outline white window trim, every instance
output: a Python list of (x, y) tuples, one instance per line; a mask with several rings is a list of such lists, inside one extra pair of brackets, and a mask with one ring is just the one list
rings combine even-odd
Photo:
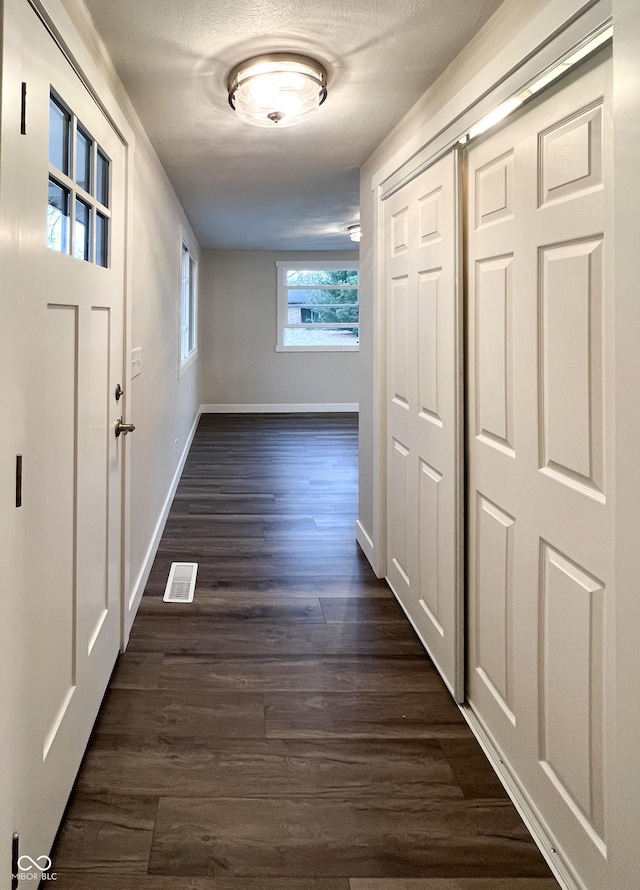
[[(313, 260), (311, 261), (276, 261), (277, 277), (277, 342), (275, 348), (275, 352), (359, 352), (359, 344), (350, 346), (320, 345), (284, 345), (284, 332), (288, 322), (288, 308), (286, 270), (304, 271), (345, 270), (359, 270), (359, 260), (335, 260), (329, 261)], [(358, 288), (358, 297), (361, 292)]]
[[(187, 232), (181, 228), (179, 243), (179, 281), (178, 304), (178, 379), (196, 362), (198, 355), (198, 290), (199, 254), (193, 241)], [(192, 290), (193, 298), (194, 346), (188, 354), (184, 357), (182, 347), (183, 342), (184, 312), (185, 306), (184, 299), (183, 254), (186, 249), (193, 263), (193, 286)]]

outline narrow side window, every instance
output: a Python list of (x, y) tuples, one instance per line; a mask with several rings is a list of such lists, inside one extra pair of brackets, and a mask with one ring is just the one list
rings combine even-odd
[(183, 240), (181, 251), (181, 282), (180, 305), (180, 355), (179, 368), (181, 372), (194, 360), (197, 350), (197, 262), (188, 245)]

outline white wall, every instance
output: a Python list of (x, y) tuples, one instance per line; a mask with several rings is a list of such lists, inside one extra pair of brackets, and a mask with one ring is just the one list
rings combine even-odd
[(294, 252), (237, 251), (206, 251), (201, 258), (199, 282), (201, 373), (202, 404), (219, 406), (266, 405), (353, 404), (358, 402), (358, 352), (276, 352), (276, 260), (354, 260), (359, 253), (351, 251), (304, 253)]
[(183, 210), (112, 65), (107, 52), (82, 3), (77, 0), (44, 0), (54, 18), (63, 19), (58, 10), (60, 1), (82, 39), (82, 47), (70, 47), (87, 56), (97, 76), (113, 96), (119, 114), (125, 117), (136, 143), (133, 164), (133, 213), (130, 246), (130, 345), (142, 348), (143, 371), (132, 381), (126, 404), (127, 419), (136, 424), (136, 432), (127, 438), (130, 487), (129, 499), (130, 507), (129, 525), (130, 543), (127, 599), (138, 598), (144, 586), (150, 553), (157, 538), (157, 526), (200, 406), (198, 363), (193, 364), (179, 380), (178, 375), (180, 277), (181, 273), (181, 227), (193, 245), (197, 243)]
[(134, 249), (133, 282), (132, 347), (142, 347), (142, 373), (132, 380), (129, 415), (137, 430), (129, 439), (131, 448), (130, 555), (132, 593), (140, 573), (146, 568), (147, 553), (154, 531), (200, 406), (198, 362), (192, 364), (182, 377), (178, 378), (179, 330), (179, 301), (181, 281), (181, 226), (189, 232), (191, 245), (195, 242), (181, 208), (156, 157), (144, 140), (138, 139), (135, 160), (133, 245)]

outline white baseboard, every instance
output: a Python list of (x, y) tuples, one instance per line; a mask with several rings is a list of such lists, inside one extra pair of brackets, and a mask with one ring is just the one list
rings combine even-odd
[(201, 406), (201, 413), (205, 414), (210, 413), (351, 413), (358, 412), (359, 408), (358, 403), (281, 403), (271, 404), (262, 403), (258, 404), (209, 404)]
[(173, 501), (195, 434), (201, 414), (199, 409), (189, 433), (168, 492), (149, 544), (142, 567), (133, 586), (129, 597), (125, 629), (124, 649), (128, 643), (130, 631), (152, 568)]
[(357, 542), (371, 566), (377, 578), (383, 577), (378, 564), (378, 560), (376, 550), (372, 539), (359, 520), (357, 520), (355, 534)]
[(559, 847), (526, 792), (506, 765), (500, 753), (485, 728), (469, 705), (458, 705), (463, 715), (522, 819), (552, 871), (562, 890), (585, 890), (584, 886), (560, 851)]

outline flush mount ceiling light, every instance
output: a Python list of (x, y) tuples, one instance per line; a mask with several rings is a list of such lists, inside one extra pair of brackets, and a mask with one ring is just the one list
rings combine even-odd
[(304, 117), (318, 108), (325, 101), (327, 94), (327, 72), (321, 64), (312, 58), (292, 53), (273, 53), (250, 58), (236, 66), (229, 74), (228, 83), (229, 104), (244, 121), (258, 127), (287, 127), (299, 123)]

